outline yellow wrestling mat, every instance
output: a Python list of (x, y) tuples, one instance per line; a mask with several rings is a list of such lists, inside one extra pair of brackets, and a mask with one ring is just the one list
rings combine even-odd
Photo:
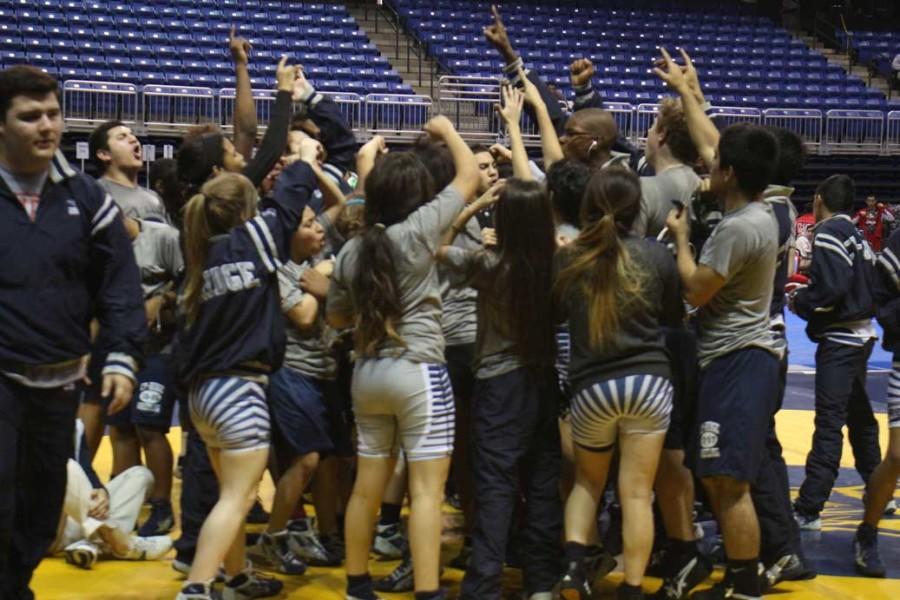
[[(894, 578), (876, 580), (853, 576), (850, 540), (860, 517), (862, 488), (855, 473), (845, 473), (844, 468), (823, 518), (826, 530), (803, 541), (816, 549), (813, 560), (820, 573), (815, 580), (780, 584), (771, 594), (785, 600), (836, 599), (900, 600), (900, 524), (900, 516), (882, 520), (880, 542), (883, 559)], [(32, 586), (40, 600), (172, 600), (180, 588), (180, 575), (171, 569), (171, 558), (156, 562), (99, 561), (91, 571), (85, 571), (66, 564), (61, 558), (45, 559), (35, 575)], [(802, 477), (802, 468), (810, 443), (813, 427), (813, 412), (809, 410), (782, 410), (778, 416), (778, 432), (785, 449), (785, 459), (791, 467), (791, 480), (795, 490)], [(280, 576), (286, 587), (282, 597), (298, 600), (343, 600), (345, 582), (343, 570), (339, 568), (311, 568), (303, 577)], [(448, 507), (445, 512), (445, 542), (443, 556), (446, 563), (457, 552), (460, 541), (460, 517), (458, 512)], [(94, 464), (102, 479), (110, 472), (111, 456), (109, 441), (105, 438)], [(446, 567), (442, 580), (453, 598), (457, 596), (463, 572)], [(509, 597), (519, 598), (521, 593), (519, 571), (507, 570), (504, 582)], [(610, 598), (621, 576), (612, 573), (594, 597)], [(375, 562), (371, 563), (373, 576), (387, 575), (397, 562)], [(264, 505), (270, 505), (273, 488), (268, 477), (260, 490)], [(176, 455), (181, 444), (180, 429), (173, 427), (170, 437)], [(845, 439), (842, 467), (853, 468), (852, 455)], [(885, 414), (878, 414), (882, 435), (882, 448), (887, 447)], [(646, 591), (656, 590), (659, 580), (647, 579)], [(413, 598), (412, 593), (404, 594), (384, 594), (384, 598)], [(176, 508), (180, 491), (180, 481), (175, 480), (174, 500)], [(855, 485), (841, 485), (841, 478), (855, 481)]]

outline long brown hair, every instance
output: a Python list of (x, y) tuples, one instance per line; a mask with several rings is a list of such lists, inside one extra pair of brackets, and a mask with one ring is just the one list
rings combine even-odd
[(554, 288), (554, 295), (558, 305), (565, 305), (573, 295), (584, 295), (588, 309), (591, 347), (604, 350), (614, 344), (623, 316), (634, 309), (637, 304), (642, 302), (646, 273), (632, 258), (623, 242), (640, 210), (641, 198), (640, 181), (635, 174), (625, 168), (613, 167), (598, 171), (589, 180), (581, 208), (581, 222), (583, 227), (577, 239), (564, 250), (569, 255), (566, 265), (558, 275)]
[(494, 322), (501, 324), (501, 330), (514, 341), (516, 354), (528, 365), (552, 365), (556, 353), (551, 294), (553, 259), (556, 246), (552, 206), (544, 186), (532, 181), (510, 178), (499, 196), (494, 213), (499, 255), (498, 264), (486, 278), (491, 284), (493, 301), (485, 306)]
[(393, 246), (385, 228), (404, 220), (416, 209), (434, 197), (433, 180), (422, 161), (410, 152), (399, 152), (386, 155), (379, 159), (365, 182), (365, 231), (359, 234), (360, 242), (358, 257), (358, 267), (351, 285), (356, 307), (355, 348), (363, 356), (373, 356), (382, 344), (390, 340), (405, 348), (406, 344), (397, 331), (402, 315), (401, 291), (397, 283), (395, 266), (392, 251)]
[(195, 321), (199, 313), (203, 291), (203, 272), (207, 262), (210, 238), (215, 235), (226, 233), (250, 218), (256, 213), (257, 193), (251, 182), (244, 176), (232, 173), (222, 173), (204, 184), (198, 193), (192, 197), (184, 207), (184, 224), (183, 247), (185, 255), (186, 272), (184, 290), (181, 301), (189, 325)]

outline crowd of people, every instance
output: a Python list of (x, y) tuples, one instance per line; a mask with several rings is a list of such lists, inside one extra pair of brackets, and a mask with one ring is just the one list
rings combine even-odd
[[(674, 94), (663, 100), (642, 152), (623, 138), (593, 83), (594, 64), (582, 58), (569, 67), (576, 96), (570, 113), (515, 50), (496, 7), (484, 37), (506, 62), (499, 113), (510, 146), (469, 146), (445, 116), (434, 116), (412, 148), (390, 149), (378, 135), (360, 147), (340, 111), (285, 56), (278, 65), (272, 118), (260, 143), (248, 69), (251, 46), (233, 31), (229, 41), (237, 88), (233, 139), (211, 125), (187, 132), (174, 159), (154, 162), (148, 189), (138, 185), (142, 146), (132, 130), (117, 120), (97, 126), (88, 145), (100, 179), (73, 170), (59, 149), (63, 127), (56, 80), (35, 68), (20, 65), (0, 72), (0, 206), (4, 212), (0, 280), (0, 597), (30, 599), (29, 580), (44, 555), (60, 554), (76, 567), (91, 568), (99, 558), (154, 560), (170, 552), (176, 511), (182, 528), (172, 566), (186, 576), (177, 600), (243, 599), (277, 596), (284, 583), (256, 568), (284, 576), (302, 576), (308, 565), (345, 567), (348, 600), (375, 600), (378, 592), (414, 591), (418, 600), (440, 599), (442, 505), (449, 485), (458, 494), (466, 533), (461, 552), (447, 566), (465, 570), (460, 598), (500, 599), (504, 563), (521, 564), (526, 598), (584, 600), (623, 555), (618, 599), (641, 598), (648, 571), (663, 578), (654, 598), (685, 599), (722, 562), (725, 578), (691, 598), (758, 598), (780, 582), (814, 577), (799, 531), (822, 528), (820, 516), (838, 474), (845, 424), (865, 491), (865, 514), (847, 556), (865, 576), (885, 576), (876, 534), (900, 473), (900, 363), (896, 357), (888, 391), (890, 442), (884, 457), (864, 381), (879, 319), (887, 351), (900, 352), (900, 232), (886, 236), (887, 214), (873, 202), (856, 215), (854, 183), (844, 175), (829, 176), (816, 188), (811, 221), (799, 217), (790, 195), (805, 158), (804, 142), (791, 131), (747, 124), (717, 128), (688, 53), (675, 60), (662, 48), (653, 69)], [(799, 497), (793, 502), (774, 419), (784, 400), (787, 372), (786, 309), (804, 319), (817, 349), (815, 432)], [(171, 507), (174, 454), (167, 436), (177, 406), (185, 434), (180, 508)], [(713, 513), (722, 540), (721, 556), (709, 556), (696, 523), (698, 505)], [(106, 427), (112, 444), (112, 480), (104, 485), (91, 466)], [(519, 126), (526, 112), (540, 132), (540, 157), (529, 157)], [(388, 577), (374, 582), (369, 571), (370, 551), (401, 563)], [(269, 515), (258, 506), (257, 490), (266, 469), (277, 486)], [(245, 519), (266, 522), (265, 530), (247, 544)], [(308, 491), (315, 507), (314, 519), (303, 509)], [(400, 513), (408, 498), (409, 522), (403, 528)], [(151, 513), (136, 524), (144, 501)]]

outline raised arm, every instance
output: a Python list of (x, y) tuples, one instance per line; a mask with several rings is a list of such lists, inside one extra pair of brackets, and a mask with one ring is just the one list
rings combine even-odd
[(334, 100), (316, 91), (301, 69), (298, 73), (294, 86), (293, 98), (295, 102), (302, 102), (306, 107), (308, 116), (319, 129), (318, 137), (327, 152), (328, 162), (345, 172), (353, 169), (355, 156), (359, 145), (350, 125)]
[(477, 165), (474, 155), (469, 147), (447, 118), (443, 116), (437, 116), (427, 122), (424, 129), (431, 137), (446, 144), (454, 163), (456, 174), (451, 184), (467, 202), (475, 196), (480, 179)]
[(283, 56), (278, 65), (276, 73), (276, 98), (267, 129), (256, 155), (248, 160), (243, 172), (257, 188), (284, 153), (287, 143), (287, 139), (292, 111), (292, 95), (294, 82), (300, 69), (294, 65), (287, 65), (287, 56)]
[(699, 264), (695, 261), (690, 243), (690, 239), (688, 219), (688, 211), (684, 210), (673, 209), (667, 218), (666, 225), (673, 236), (676, 244), (676, 261), (678, 272), (681, 282), (684, 299), (693, 306), (700, 307), (708, 303), (726, 283), (726, 278), (705, 264)]
[(520, 124), (525, 95), (519, 90), (508, 85), (504, 84), (501, 90), (503, 105), (495, 104), (495, 110), (505, 123), (510, 138), (513, 172), (514, 176), (524, 180), (534, 180), (528, 162), (528, 158), (521, 132)]
[(459, 214), (445, 233), (441, 241), (442, 247), (452, 245), (457, 236), (464, 231), (469, 221), (482, 210), (494, 204), (498, 200), (500, 192), (505, 184), (505, 180), (499, 180), (481, 196), (467, 205)]
[(563, 158), (563, 154), (556, 128), (543, 97), (532, 81), (520, 70), (520, 79), (523, 84), (524, 95), (526, 103), (532, 110), (533, 117), (537, 123), (541, 140), (544, 170), (549, 170), (550, 166)]
[(359, 149), (356, 158), (356, 169), (358, 178), (357, 187), (358, 190), (365, 190), (365, 180), (371, 172), (378, 156), (388, 152), (384, 138), (380, 135), (376, 135)]
[[(701, 157), (708, 168), (712, 168), (720, 135), (718, 130), (705, 111), (703, 96), (699, 86), (695, 69), (687, 53), (682, 48), (680, 51), (686, 63), (684, 69), (674, 62), (666, 49), (660, 48), (662, 59), (654, 71), (667, 85), (680, 95), (685, 116), (691, 137)], [(691, 80), (698, 82), (692, 88)]]
[(229, 48), (235, 69), (235, 103), (233, 119), (235, 149), (245, 157), (250, 157), (254, 148), (258, 126), (257, 115), (253, 98), (248, 67), (251, 46), (245, 38), (236, 36), (236, 28), (232, 26), (229, 36)]

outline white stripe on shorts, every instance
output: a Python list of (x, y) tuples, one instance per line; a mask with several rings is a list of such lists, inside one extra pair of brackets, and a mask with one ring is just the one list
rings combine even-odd
[(224, 450), (253, 450), (268, 447), (270, 438), (270, 417), (264, 388), (261, 384), (240, 377), (227, 376), (209, 378), (192, 388), (189, 397), (189, 404), (192, 422), (207, 446)]
[(650, 375), (634, 375), (622, 378), (600, 381), (580, 391), (572, 401), (572, 433), (574, 441), (581, 446), (590, 449), (604, 450), (614, 446), (619, 432), (627, 434), (664, 432), (668, 429), (672, 407), (673, 389), (670, 381), (662, 377)]
[(888, 428), (900, 428), (900, 362), (892, 362), (892, 369), (888, 383), (887, 400)]

